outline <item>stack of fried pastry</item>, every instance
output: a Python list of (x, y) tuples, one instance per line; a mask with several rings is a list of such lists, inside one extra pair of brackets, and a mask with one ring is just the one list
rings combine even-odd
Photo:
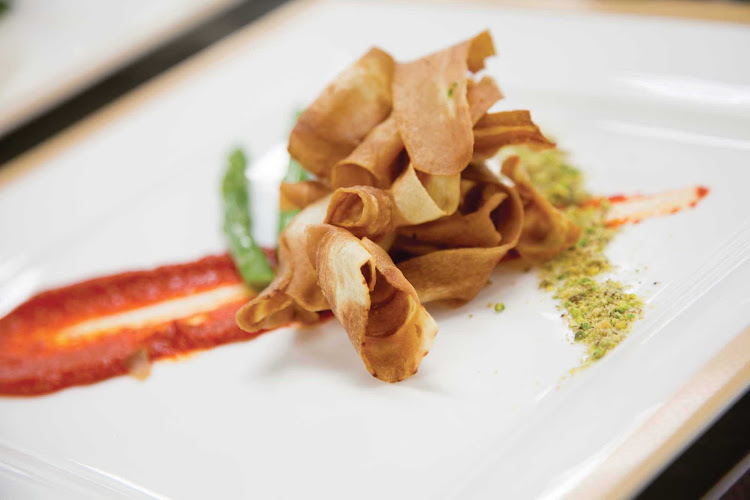
[(313, 322), (321, 311), (331, 310), (345, 329), (370, 374), (382, 380), (395, 383), (414, 374), (433, 343), (438, 326), (423, 305), (433, 301), (467, 302), (476, 296), (509, 250), (532, 263), (550, 258), (577, 242), (580, 230), (536, 191), (516, 157), (507, 158), (498, 174), (483, 163), (505, 145), (530, 144), (541, 148), (554, 146), (532, 121), (528, 111), (488, 112), (503, 97), (493, 78), (476, 75), (495, 51), (490, 33), (484, 32), (471, 39), (412, 62), (398, 63), (385, 51), (374, 48), (341, 73), (301, 115), (289, 138), (290, 154), (318, 179), (280, 186), (282, 203), (301, 209), (279, 237), (276, 280), (237, 313), (237, 322), (243, 330), (254, 331), (293, 322)]

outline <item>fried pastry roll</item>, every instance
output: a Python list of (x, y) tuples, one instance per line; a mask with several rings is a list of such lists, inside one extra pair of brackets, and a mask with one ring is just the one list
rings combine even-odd
[(387, 382), (397, 382), (414, 374), (431, 347), (437, 330), (437, 324), (421, 304), (414, 289), (382, 248), (367, 238), (360, 240), (346, 230), (327, 224), (310, 226), (308, 233), (307, 249), (310, 260), (318, 274), (318, 282), (334, 313), (345, 329), (353, 345), (361, 357), (367, 369), (374, 376)]

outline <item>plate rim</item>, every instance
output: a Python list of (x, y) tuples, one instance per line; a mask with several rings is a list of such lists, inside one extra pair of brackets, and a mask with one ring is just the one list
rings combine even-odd
[(734, 402), (750, 387), (750, 326), (747, 326), (697, 371), (669, 397), (620, 445), (582, 480), (565, 494), (569, 498), (632, 498), (676, 456), (690, 444)]

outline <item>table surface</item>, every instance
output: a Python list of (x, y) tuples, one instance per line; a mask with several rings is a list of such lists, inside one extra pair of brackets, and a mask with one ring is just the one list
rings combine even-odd
[[(29, 150), (119, 97), (256, 19), (284, 2), (280, 0), (248, 0), (177, 36), (146, 53), (132, 63), (57, 105), (30, 122), (0, 137), (0, 178), (3, 164)], [(640, 494), (639, 498), (698, 498), (708, 493), (707, 498), (718, 498), (723, 495), (740, 498), (750, 490), (750, 460), (746, 458), (750, 449), (750, 436), (745, 425), (750, 419), (750, 393), (746, 393), (717, 422), (689, 447)], [(671, 1), (616, 0), (606, 2), (587, 0), (469, 0), (478, 3), (555, 10), (608, 12), (641, 15), (674, 17), (736, 23), (750, 24), (750, 3), (719, 1)], [(441, 3), (443, 0), (421, 0), (427, 3)], [(724, 494), (730, 487), (732, 494)]]

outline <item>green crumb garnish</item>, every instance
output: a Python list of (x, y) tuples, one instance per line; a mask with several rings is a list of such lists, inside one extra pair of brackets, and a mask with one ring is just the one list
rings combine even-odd
[(584, 189), (584, 178), (582, 172), (567, 162), (564, 152), (556, 149), (537, 151), (522, 147), (512, 148), (512, 153), (518, 155), (530, 176), (535, 187), (555, 206), (562, 207), (581, 203), (590, 199), (591, 195)]
[(588, 365), (604, 356), (623, 340), (635, 321), (643, 315), (643, 303), (641, 299), (628, 291), (625, 285), (611, 279), (600, 281), (595, 278), (613, 267), (604, 253), (606, 246), (619, 230), (607, 225), (606, 216), (610, 207), (608, 202), (584, 203), (593, 197), (584, 189), (582, 173), (568, 163), (563, 152), (554, 150), (536, 152), (526, 148), (514, 148), (513, 152), (519, 155), (535, 186), (554, 204), (581, 228), (581, 236), (576, 245), (543, 264), (540, 271), (540, 287), (554, 293), (553, 297), (559, 300), (558, 307), (577, 341), (587, 345), (587, 352), (582, 366)]
[(494, 310), (496, 313), (500, 313), (504, 311), (505, 310), (505, 306), (504, 303), (500, 302), (499, 302), (494, 305)]
[(458, 84), (458, 82), (454, 81), (450, 86), (448, 89), (447, 94), (448, 97), (452, 97), (456, 88)]

